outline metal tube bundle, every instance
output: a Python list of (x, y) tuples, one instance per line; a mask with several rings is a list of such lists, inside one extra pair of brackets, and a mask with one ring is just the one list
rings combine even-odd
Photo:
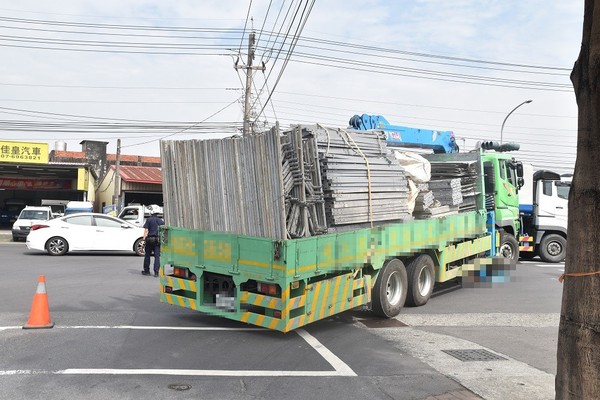
[(161, 142), (161, 155), (163, 162), (163, 189), (165, 204), (165, 220), (168, 225), (189, 229), (228, 232), (279, 240), (317, 235), (336, 230), (354, 229), (388, 221), (399, 221), (410, 217), (407, 206), (408, 190), (404, 170), (389, 153), (384, 136), (368, 132), (329, 129), (318, 126), (297, 126), (282, 134), (274, 130), (256, 135), (219, 139)]

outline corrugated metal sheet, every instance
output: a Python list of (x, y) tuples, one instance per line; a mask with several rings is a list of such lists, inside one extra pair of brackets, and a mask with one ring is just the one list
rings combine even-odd
[(121, 190), (125, 192), (141, 192), (158, 193), (162, 193), (162, 184), (150, 183), (144, 183), (130, 182), (122, 181)]
[(126, 166), (120, 166), (120, 174), (121, 179), (129, 183), (139, 183), (158, 184), (162, 184), (161, 168), (157, 167)]

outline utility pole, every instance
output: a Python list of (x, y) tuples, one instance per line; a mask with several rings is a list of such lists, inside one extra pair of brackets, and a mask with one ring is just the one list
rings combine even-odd
[(120, 161), (121, 143), (121, 139), (117, 139), (117, 146), (116, 159), (114, 179), (113, 203), (115, 207), (115, 215), (118, 215), (119, 209), (119, 205), (120, 183)]
[(255, 54), (255, 33), (250, 31), (248, 43), (248, 56), (246, 66), (238, 66), (236, 61), (235, 69), (246, 69), (246, 75), (245, 99), (244, 108), (243, 134), (248, 135), (252, 133), (250, 124), (251, 114), (251, 99), (252, 77), (253, 70), (265, 71), (265, 67), (264, 64), (260, 66), (254, 66), (252, 65)]

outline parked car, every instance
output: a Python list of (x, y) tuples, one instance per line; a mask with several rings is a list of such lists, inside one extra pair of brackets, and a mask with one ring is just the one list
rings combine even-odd
[(26, 206), (20, 213), (12, 228), (12, 235), (13, 241), (17, 241), (21, 239), (25, 239), (29, 233), (32, 225), (37, 224), (41, 221), (45, 221), (53, 218), (53, 214), (51, 208), (47, 206), (38, 207), (34, 206)]
[(139, 256), (144, 256), (144, 242), (143, 237), (144, 229), (117, 218), (99, 213), (78, 213), (65, 216), (31, 226), (31, 231), (27, 237), (26, 244), (29, 249), (45, 251), (54, 256), (63, 255), (71, 251), (130, 251)]

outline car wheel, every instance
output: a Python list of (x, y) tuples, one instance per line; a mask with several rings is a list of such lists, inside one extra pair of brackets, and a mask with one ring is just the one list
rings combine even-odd
[(68, 243), (64, 238), (60, 237), (51, 237), (46, 243), (45, 247), (48, 253), (53, 256), (59, 256), (63, 255), (67, 253), (69, 248)]
[(145, 254), (145, 242), (143, 238), (138, 238), (134, 244), (134, 251), (137, 256), (144, 256)]

